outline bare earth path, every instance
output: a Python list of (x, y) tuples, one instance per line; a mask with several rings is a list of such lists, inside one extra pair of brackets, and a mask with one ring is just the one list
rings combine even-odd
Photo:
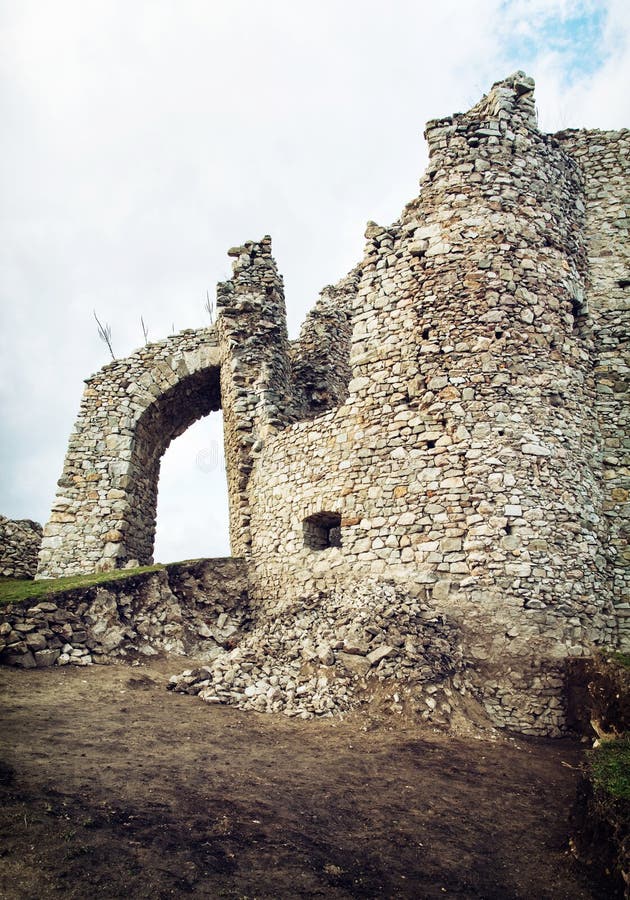
[(577, 774), (561, 762), (577, 765), (580, 750), (571, 742), (466, 740), (361, 718), (304, 722), (203, 704), (194, 698), (165, 692), (166, 674), (179, 669), (163, 662), (140, 668), (118, 666), (30, 671), (0, 670), (2, 695), (0, 791), (0, 898), (165, 898), (169, 897), (246, 898), (322, 897), (497, 898), (603, 899), (605, 891), (587, 882), (567, 852), (567, 818)]

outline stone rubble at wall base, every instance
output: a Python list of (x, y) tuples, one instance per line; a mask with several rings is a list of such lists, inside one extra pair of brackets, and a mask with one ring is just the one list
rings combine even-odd
[(500, 665), (492, 667), (471, 660), (463, 628), (392, 582), (370, 580), (301, 598), (274, 614), (253, 607), (251, 626), (231, 653), (219, 656), (211, 664), (188, 670), (170, 679), (170, 689), (198, 696), (207, 703), (226, 703), (261, 712), (274, 712), (302, 718), (343, 713), (383, 700), (391, 713), (410, 713), (434, 724), (449, 723), (465, 697), (475, 699), (493, 724), (528, 734), (558, 736), (564, 731), (563, 664), (551, 659), (526, 679)]
[(466, 659), (463, 630), (426, 603), (392, 583), (369, 580), (339, 590), (303, 597), (272, 615), (249, 599), (246, 562), (231, 558), (170, 565), (164, 570), (134, 575), (86, 588), (69, 589), (37, 602), (26, 600), (7, 606), (0, 629), (0, 663), (25, 668), (135, 662), (164, 653), (195, 660), (195, 667), (170, 678), (169, 689), (199, 696), (203, 701), (303, 718), (338, 715), (376, 702), (393, 714), (405, 713), (434, 724), (447, 725), (463, 703), (479, 703), (493, 723), (531, 734), (562, 734), (564, 710), (558, 696), (563, 674), (556, 664), (538, 673), (535, 693), (499, 670), (493, 676)]
[(389, 682), (407, 696), (414, 691), (417, 703), (424, 705), (425, 719), (435, 710), (437, 715), (449, 715), (450, 709), (443, 691), (452, 696), (451, 680), (463, 671), (463, 654), (456, 627), (442, 621), (428, 606), (419, 603), (387, 583), (368, 582), (343, 592), (302, 597), (276, 614), (259, 616), (232, 652), (219, 657), (209, 665), (171, 678), (170, 689), (196, 694), (207, 703), (233, 703), (241, 708), (307, 718), (344, 712), (361, 705), (372, 681)]

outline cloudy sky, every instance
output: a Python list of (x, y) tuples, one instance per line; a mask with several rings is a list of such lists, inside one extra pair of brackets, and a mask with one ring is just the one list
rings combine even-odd
[[(85, 378), (108, 361), (107, 349), (97, 336), (92, 310), (111, 325), (115, 353), (121, 358), (142, 344), (141, 315), (154, 341), (183, 328), (205, 325), (205, 292), (230, 274), (227, 247), (270, 233), (285, 282), (291, 336), (324, 284), (336, 282), (361, 258), (365, 221), (392, 222), (414, 194), (427, 157), (421, 132), (427, 119), (469, 108), (497, 80), (520, 68), (536, 79), (540, 126), (549, 132), (568, 127), (617, 128), (630, 125), (630, 4), (621, 0), (319, 0), (0, 0), (0, 412), (2, 427), (1, 514), (46, 521)], [(212, 414), (174, 442), (163, 459), (155, 557), (163, 561), (228, 553), (225, 476), (222, 465), (220, 414)]]

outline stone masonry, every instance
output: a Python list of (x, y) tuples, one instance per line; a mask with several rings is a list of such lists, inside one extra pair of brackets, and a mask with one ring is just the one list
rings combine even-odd
[(136, 560), (143, 566), (152, 560), (160, 460), (171, 441), (201, 417), (220, 408), (219, 353), (214, 329), (195, 331), (185, 331), (160, 343), (147, 345), (125, 360), (114, 361), (87, 380), (79, 415), (72, 434), (50, 519), (45, 527), (37, 577), (55, 577), (118, 568)]
[(12, 603), (3, 609), (3, 620), (0, 626), (0, 663), (27, 668), (44, 668), (53, 665), (88, 665), (119, 661), (133, 662), (164, 653), (190, 655), (201, 661), (209, 662), (225, 651), (232, 637), (246, 625), (248, 614), (248, 591), (246, 567), (241, 559), (217, 559), (174, 564), (161, 569), (131, 574), (90, 586), (63, 590), (38, 600), (28, 599)]
[(38, 523), (31, 520), (12, 520), (0, 515), (0, 575), (5, 577), (26, 578), (33, 578), (37, 570), (38, 558), (42, 537), (42, 526)]
[[(630, 285), (627, 232), (630, 132), (568, 131), (546, 136), (537, 129), (532, 80), (519, 71), (493, 87), (472, 110), (427, 123), (430, 162), (417, 195), (389, 227), (368, 223), (364, 257), (344, 280), (324, 290), (295, 343), (287, 338), (283, 288), (267, 238), (232, 249), (234, 277), (218, 287), (218, 326), (173, 337), (106, 367), (89, 379), (40, 555), (40, 577), (151, 562), (159, 460), (170, 440), (211, 409), (223, 408), (232, 552), (248, 559), (251, 605), (260, 624), (285, 621), (296, 604), (318, 601), (330, 619), (325, 665), (337, 666), (348, 624), (333, 615), (333, 607), (348, 610), (362, 589), (392, 610), (404, 609), (405, 595), (429, 621), (449, 623), (454, 658), (464, 659), (465, 680), (496, 724), (549, 734), (562, 727), (561, 685), (566, 657), (589, 654), (596, 645), (628, 646), (628, 564), (627, 310)], [(406, 644), (404, 637), (376, 664), (385, 668)], [(373, 647), (388, 628), (373, 625), (364, 639)]]

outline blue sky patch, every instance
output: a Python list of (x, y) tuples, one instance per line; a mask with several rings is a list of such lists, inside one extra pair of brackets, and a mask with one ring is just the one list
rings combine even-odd
[(516, 59), (520, 67), (527, 69), (537, 57), (553, 54), (562, 69), (564, 80), (568, 82), (591, 75), (603, 65), (606, 55), (603, 34), (607, 13), (607, 5), (600, 2), (585, 2), (572, 4), (566, 12), (556, 8), (537, 14), (539, 18), (533, 18), (530, 10), (525, 12), (525, 17), (521, 18), (519, 11), (522, 7), (511, 0), (507, 0), (503, 8), (512, 27), (507, 42), (507, 51), (510, 57)]

